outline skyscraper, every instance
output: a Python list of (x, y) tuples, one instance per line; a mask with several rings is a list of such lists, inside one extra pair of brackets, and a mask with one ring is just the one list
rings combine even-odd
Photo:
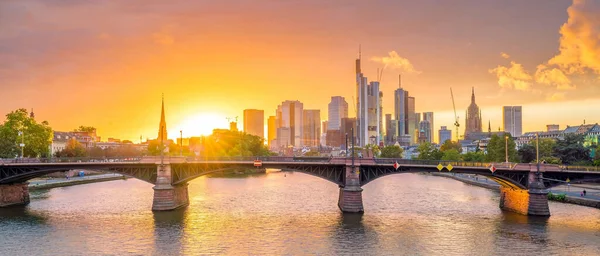
[(320, 114), (320, 110), (303, 110), (303, 141), (302, 145), (310, 147), (318, 147), (320, 143), (321, 127)]
[(433, 135), (434, 123), (434, 117), (433, 112), (424, 112), (423, 115), (423, 120), (425, 120), (429, 122), (429, 129), (428, 134), (431, 135), (427, 138), (429, 138), (429, 141), (427, 142), (433, 143), (434, 141)]
[(255, 109), (245, 109), (243, 112), (244, 119), (243, 122), (243, 129), (246, 133), (264, 138), (264, 111)]
[(513, 137), (517, 137), (522, 135), (522, 106), (503, 106), (503, 119), (504, 131), (510, 133)]
[(269, 116), (268, 119), (268, 125), (267, 131), (268, 129), (267, 136), (267, 141), (269, 149), (272, 149), (272, 144), (276, 138), (276, 132), (277, 134), (276, 125), (276, 117), (274, 116)]
[(392, 124), (392, 123), (397, 121), (393, 120), (392, 119), (392, 114), (385, 114), (385, 144), (387, 145), (391, 145), (395, 143), (396, 133), (392, 128), (393, 126), (394, 128), (397, 126)]
[(475, 102), (474, 88), (473, 87), (472, 92), (471, 103), (468, 108), (466, 114), (466, 121), (465, 132), (464, 137), (467, 138), (468, 134), (474, 132), (482, 132), (482, 125), (481, 112), (479, 108)]
[(419, 134), (419, 123), (421, 120), (420, 113), (416, 113), (415, 110), (415, 98), (409, 96), (407, 100), (407, 106), (408, 130), (408, 134), (410, 137), (410, 144), (414, 144), (417, 143)]
[[(346, 102), (344, 97), (338, 96), (333, 96), (328, 106), (328, 130), (339, 130), (341, 125), (341, 119), (348, 117), (348, 103)], [(323, 131), (326, 132), (326, 130)]]
[(357, 101), (357, 137), (359, 146), (364, 146), (368, 144), (374, 144), (378, 145), (380, 140), (380, 126), (379, 128), (380, 120), (380, 100), (379, 81), (368, 82), (367, 78), (362, 75), (360, 64), (360, 48), (359, 50), (359, 57), (356, 61), (356, 69)]
[(409, 103), (408, 101), (409, 95), (408, 91), (404, 90), (402, 87), (401, 79), (401, 75), (399, 75), (399, 88), (394, 91), (394, 117), (396, 124), (396, 140), (403, 146), (409, 146), (411, 143), (411, 133), (409, 126), (409, 119), (408, 109)]
[(446, 140), (452, 140), (452, 131), (447, 129), (447, 126), (441, 126), (441, 128), (438, 132), (439, 140), (439, 144), (443, 144)]
[(288, 101), (281, 102), (283, 103), (277, 107), (276, 115), (277, 139), (279, 148), (289, 146), (300, 147), (302, 146), (302, 142), (303, 114), (303, 104), (298, 101)]

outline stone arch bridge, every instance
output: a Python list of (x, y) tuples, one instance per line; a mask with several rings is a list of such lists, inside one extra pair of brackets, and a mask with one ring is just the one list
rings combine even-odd
[[(337, 184), (339, 188), (338, 206), (342, 212), (360, 213), (364, 212), (361, 187), (376, 179), (393, 174), (425, 172), (450, 172), (482, 175), (501, 184), (501, 193), (500, 208), (528, 215), (549, 216), (547, 196), (547, 188), (564, 183), (568, 178), (572, 182), (582, 182), (600, 179), (600, 171), (564, 170), (557, 166), (542, 165), (538, 173), (536, 165), (522, 164), (494, 164), (495, 170), (491, 171), (491, 164), (467, 162), (450, 162), (391, 159), (362, 159), (330, 158), (260, 157), (205, 159), (194, 159), (175, 157), (161, 159), (155, 156), (135, 159), (35, 159), (31, 161), (0, 160), (0, 206), (27, 204), (30, 200), (26, 181), (54, 172), (81, 169), (101, 170), (121, 174), (154, 184), (154, 196), (152, 209), (157, 211), (168, 210), (184, 207), (189, 204), (187, 188), (187, 183), (195, 178), (212, 173), (243, 168), (269, 168), (300, 172), (315, 176)], [(256, 160), (260, 160), (260, 167), (256, 167)]]

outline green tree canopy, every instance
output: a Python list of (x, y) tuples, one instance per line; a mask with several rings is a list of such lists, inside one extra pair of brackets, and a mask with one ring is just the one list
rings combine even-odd
[(461, 155), (458, 150), (457, 150), (453, 148), (443, 151), (442, 154), (443, 154), (441, 160), (450, 161), (457, 161), (461, 160)]
[[(24, 157), (48, 157), (50, 153), (50, 146), (52, 142), (52, 130), (49, 126), (48, 122), (44, 121), (38, 124), (35, 119), (30, 117), (26, 109), (21, 108), (6, 115), (6, 119), (3, 124), (0, 125), (0, 157), (7, 158), (12, 158), (20, 155), (21, 150), (20, 145), (21, 143), (25, 144), (23, 151)], [(22, 135), (18, 134), (22, 131)]]
[(442, 157), (443, 153), (442, 153), (432, 144), (428, 142), (426, 142), (421, 144), (417, 147), (417, 151), (419, 154), (417, 158), (419, 160), (440, 160)]
[(91, 126), (80, 126), (77, 128), (73, 130), (76, 132), (92, 132), (96, 131), (96, 128)]
[(458, 142), (454, 142), (450, 140), (447, 140), (441, 145), (440, 150), (442, 152), (444, 152), (451, 149), (455, 149), (456, 151), (460, 153), (462, 151), (462, 147), (461, 146)]
[(478, 152), (469, 152), (467, 153), (462, 155), (463, 161), (474, 162), (485, 162), (486, 155), (481, 151), (476, 151)]
[(589, 151), (590, 150), (583, 145), (584, 137), (583, 135), (571, 134), (566, 134), (563, 139), (557, 141), (554, 147), (554, 156), (560, 159), (563, 164), (572, 164), (584, 162), (591, 162)]
[(402, 158), (403, 150), (401, 147), (394, 145), (387, 145), (389, 146), (384, 146), (381, 150), (380, 158)]
[(206, 137), (204, 141), (204, 148), (203, 155), (209, 157), (234, 156), (268, 156), (272, 154), (264, 144), (264, 139), (260, 138), (260, 137), (237, 131), (221, 130), (213, 133), (212, 135)]
[(68, 140), (65, 149), (55, 153), (56, 158), (57, 157), (83, 157), (87, 156), (87, 152), (85, 147), (74, 138)]
[(535, 161), (536, 159), (536, 151), (535, 147), (534, 147), (529, 144), (525, 144), (518, 150), (518, 154), (520, 159), (522, 163), (530, 163)]
[(507, 133), (508, 134), (504, 135), (508, 137), (508, 143), (506, 143), (505, 138), (493, 134), (487, 146), (487, 153), (486, 160), (490, 162), (504, 162), (506, 155), (506, 144), (508, 144), (508, 157), (510, 162), (518, 162), (518, 156), (516, 148), (516, 144), (511, 136)]
[(556, 144), (556, 140), (549, 138), (543, 138), (539, 139), (539, 145), (536, 145), (537, 143), (535, 139), (530, 141), (529, 145), (533, 147), (535, 154), (536, 146), (538, 146), (539, 155), (540, 159), (546, 157), (552, 157), (554, 154), (554, 148)]

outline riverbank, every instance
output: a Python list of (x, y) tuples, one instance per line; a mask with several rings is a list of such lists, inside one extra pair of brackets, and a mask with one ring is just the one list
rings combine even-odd
[[(488, 179), (473, 175), (452, 174), (448, 173), (431, 173), (431, 175), (436, 176), (444, 177), (456, 180), (472, 185), (486, 188), (494, 190), (499, 192), (500, 185), (495, 182)], [(600, 199), (590, 198), (591, 197), (598, 197), (594, 196), (583, 197), (577, 196), (577, 192), (571, 192), (556, 190), (550, 190), (551, 193), (556, 194), (564, 194), (566, 195), (564, 200), (554, 200), (552, 201), (574, 204), (596, 208), (600, 209)]]
[(102, 174), (98, 175), (79, 177), (70, 177), (69, 179), (63, 178), (41, 179), (37, 179), (29, 181), (29, 190), (37, 190), (54, 188), (58, 187), (62, 187), (78, 185), (83, 184), (94, 183), (108, 181), (125, 179), (128, 177), (118, 174)]

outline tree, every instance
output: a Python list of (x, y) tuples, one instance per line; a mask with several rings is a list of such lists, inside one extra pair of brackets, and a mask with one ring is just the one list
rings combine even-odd
[(401, 147), (394, 145), (389, 145), (382, 148), (381, 151), (380, 157), (383, 158), (402, 158), (403, 153), (403, 149)]
[(454, 148), (450, 149), (443, 151), (443, 155), (441, 159), (441, 160), (450, 161), (459, 161), (461, 157), (461, 156), (458, 150)]
[(74, 138), (73, 138), (69, 140), (68, 139), (65, 149), (55, 153), (56, 157), (83, 157), (87, 156), (87, 152), (84, 146), (80, 143)]
[(204, 147), (203, 154), (207, 157), (238, 156), (268, 156), (272, 154), (264, 144), (264, 139), (247, 133), (226, 130), (224, 131), (213, 132), (212, 135), (205, 137), (203, 145)]
[[(12, 158), (20, 155), (21, 149), (19, 145), (24, 142), (25, 146), (23, 150), (24, 157), (48, 157), (50, 153), (50, 146), (52, 142), (52, 130), (46, 120), (38, 124), (34, 118), (30, 117), (26, 109), (18, 109), (6, 115), (6, 120), (0, 127), (0, 157), (8, 158)], [(18, 134), (22, 131), (22, 135)]]
[(80, 126), (77, 128), (73, 130), (76, 132), (95, 132), (96, 130), (96, 128), (91, 126)]
[(462, 155), (463, 161), (474, 162), (484, 162), (486, 157), (486, 156), (482, 151), (479, 151), (475, 152), (469, 152), (465, 154)]
[(536, 146), (538, 147), (539, 155), (540, 159), (546, 157), (552, 157), (554, 154), (554, 146), (556, 145), (556, 141), (554, 139), (548, 138), (543, 138), (539, 139), (539, 146), (535, 139), (530, 141), (528, 145), (533, 147), (535, 154)]
[(589, 149), (583, 146), (584, 136), (575, 134), (566, 134), (563, 139), (557, 141), (554, 147), (554, 156), (560, 159), (563, 164), (571, 164), (591, 161), (589, 151)]
[(419, 160), (440, 160), (442, 157), (442, 153), (432, 144), (428, 142), (427, 142), (420, 144), (417, 148), (417, 150), (419, 154), (417, 158)]
[(447, 140), (441, 145), (440, 150), (442, 152), (452, 149), (454, 149), (460, 153), (462, 151), (462, 147), (461, 146), (458, 142), (454, 142), (450, 140)]
[[(506, 158), (506, 143), (505, 138), (493, 134), (487, 146), (487, 153), (486, 160), (490, 162), (504, 162)], [(516, 148), (516, 144), (514, 140), (510, 134), (505, 134), (508, 138), (508, 157), (510, 162), (518, 162), (518, 157)]]
[(535, 147), (534, 147), (529, 144), (526, 144), (522, 146), (518, 151), (519, 158), (520, 158), (522, 163), (530, 163), (536, 160), (536, 151)]
[(320, 153), (318, 151), (314, 151), (312, 150), (307, 152), (303, 155), (305, 156), (310, 157), (316, 157), (320, 156)]

